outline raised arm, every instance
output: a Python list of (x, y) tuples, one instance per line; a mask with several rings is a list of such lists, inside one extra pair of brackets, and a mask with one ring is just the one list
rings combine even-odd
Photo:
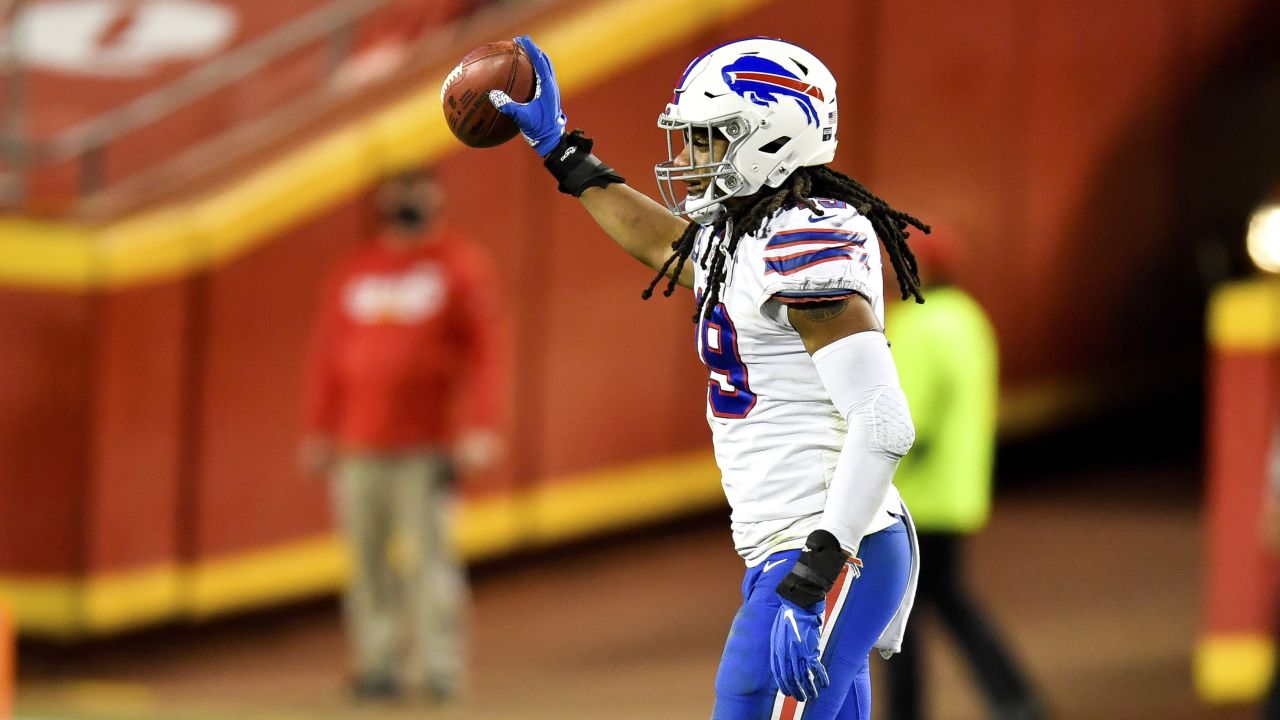
[[(595, 221), (617, 244), (638, 260), (656, 271), (663, 265), (672, 252), (672, 245), (683, 233), (688, 223), (674, 215), (649, 197), (625, 184), (612, 184), (607, 187), (586, 189), (579, 199)], [(685, 265), (678, 280), (684, 287), (692, 287), (693, 279), (691, 266)]]
[[(577, 197), (598, 225), (625, 251), (654, 270), (660, 269), (672, 252), (672, 245), (682, 234), (688, 223), (645, 195), (625, 184), (624, 179), (592, 154), (592, 141), (578, 133), (565, 133), (566, 117), (561, 108), (559, 91), (552, 66), (546, 54), (525, 35), (514, 39), (529, 53), (537, 78), (537, 88), (533, 99), (526, 103), (516, 103), (502, 91), (491, 91), (490, 98), (499, 111), (513, 119), (530, 145), (544, 158), (544, 164), (558, 181), (560, 191)], [(691, 267), (685, 267), (677, 281), (684, 286), (693, 287), (693, 273)]]

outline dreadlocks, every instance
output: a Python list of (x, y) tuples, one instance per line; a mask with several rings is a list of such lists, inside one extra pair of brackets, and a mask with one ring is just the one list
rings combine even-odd
[[(824, 165), (798, 168), (781, 187), (756, 193), (749, 201), (715, 223), (713, 233), (727, 235), (727, 244), (720, 244), (724, 251), (717, 251), (714, 244), (699, 261), (707, 272), (707, 287), (694, 318), (695, 322), (717, 305), (725, 278), (726, 259), (733, 256), (742, 237), (760, 231), (770, 217), (783, 208), (803, 205), (819, 216), (825, 213), (811, 198), (838, 200), (849, 203), (868, 219), (887, 251), (894, 268), (903, 299), (914, 297), (919, 304), (923, 302), (916, 259), (907, 244), (909, 225), (929, 234), (930, 228), (915, 217), (896, 210), (855, 180)], [(670, 278), (663, 296), (670, 296), (674, 291), (679, 276), (694, 248), (700, 225), (692, 222), (672, 245), (673, 252), (641, 296), (647, 300), (664, 276)], [(668, 270), (674, 264), (674, 270), (668, 275)]]

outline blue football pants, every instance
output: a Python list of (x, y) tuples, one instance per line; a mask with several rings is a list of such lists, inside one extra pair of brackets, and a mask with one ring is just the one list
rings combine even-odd
[(770, 632), (780, 604), (776, 589), (800, 554), (800, 549), (775, 553), (758, 565), (747, 569), (742, 586), (744, 602), (733, 621), (715, 681), (716, 697), (712, 720), (871, 720), (870, 652), (898, 608), (907, 586), (911, 562), (911, 544), (905, 523), (899, 523), (863, 538), (859, 548), (860, 570), (848, 562), (827, 598), (822, 634), (824, 642), (821, 659), (830, 676), (830, 686), (822, 690), (816, 702), (802, 703), (780, 694), (770, 669)]

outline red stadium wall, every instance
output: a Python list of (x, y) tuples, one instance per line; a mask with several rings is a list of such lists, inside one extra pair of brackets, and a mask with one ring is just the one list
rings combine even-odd
[[(841, 82), (842, 142), (838, 165), (899, 207), (958, 228), (971, 245), (959, 273), (995, 317), (1005, 359), (1007, 396), (1029, 387), (1063, 395), (1114, 387), (1136, 371), (1160, 381), (1160, 342), (1134, 337), (1132, 329), (1185, 306), (1162, 290), (1162, 272), (1184, 259), (1170, 239), (1176, 130), (1167, 120), (1185, 100), (1178, 91), (1212, 61), (1249, 5), (1246, 0), (1127, 3), (984, 0), (981, 8), (922, 2), (860, 3), (823, 0), (798, 13), (790, 3), (772, 3), (684, 45), (636, 59), (623, 75), (566, 98), (572, 126), (590, 129), (602, 154), (640, 189), (652, 189), (652, 164), (665, 155), (665, 139), (652, 123), (689, 58), (726, 39), (755, 33), (798, 38), (828, 62)], [(186, 567), (276, 547), (329, 532), (325, 489), (298, 476), (295, 465), (301, 369), (320, 281), (337, 256), (369, 232), (366, 196), (341, 203), (222, 265), (173, 281), (83, 293), (4, 289), (0, 302), (0, 583), (85, 578), (157, 567)], [(508, 462), (474, 498), (540, 488), (586, 473), (707, 448), (700, 393), (706, 380), (693, 354), (690, 296), (639, 301), (650, 274), (604, 238), (577, 204), (559, 195), (532, 153), (517, 141), (496, 150), (453, 152), (439, 166), (451, 196), (446, 221), (467, 232), (494, 255), (509, 316), (513, 358)], [(54, 634), (77, 635), (83, 628), (42, 628)], [(606, 503), (589, 511), (606, 515), (620, 510)]]
[(75, 573), (82, 565), (91, 438), (89, 410), (94, 404), (95, 386), (92, 337), (98, 320), (92, 299), (79, 296), (29, 293), (5, 290), (0, 301), (0, 389), (0, 476), (0, 514), (0, 567), (11, 573)]

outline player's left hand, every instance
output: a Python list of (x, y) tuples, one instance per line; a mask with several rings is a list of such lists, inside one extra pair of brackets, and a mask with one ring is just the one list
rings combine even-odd
[(536, 77), (536, 90), (533, 98), (528, 103), (517, 103), (502, 90), (491, 90), (489, 94), (490, 102), (503, 114), (512, 118), (529, 144), (544, 158), (557, 146), (566, 127), (567, 119), (561, 107), (560, 93), (549, 57), (525, 34), (514, 39), (529, 55)]
[(825, 611), (825, 600), (806, 608), (782, 598), (771, 632), (771, 670), (780, 692), (801, 701), (812, 701), (816, 699), (820, 691), (829, 685), (829, 676), (819, 657), (819, 642), (822, 617)]

